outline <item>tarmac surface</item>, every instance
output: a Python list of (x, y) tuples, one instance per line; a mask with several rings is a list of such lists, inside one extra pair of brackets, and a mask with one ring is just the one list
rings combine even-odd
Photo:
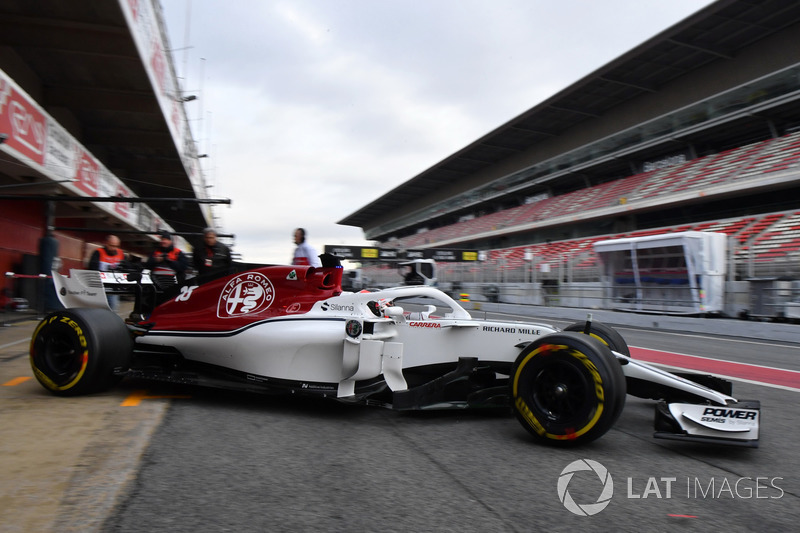
[(4, 321), (0, 331), (0, 475), (0, 532), (89, 531), (98, 527), (136, 473), (139, 460), (153, 432), (159, 425), (167, 407), (164, 401), (147, 402), (135, 410), (124, 407), (124, 390), (78, 398), (56, 397), (45, 391), (33, 377), (28, 358), (29, 341), (38, 321), (35, 316), (20, 320), (15, 317)]
[[(28, 360), (28, 343), (38, 321), (35, 317), (12, 319), (5, 318), (0, 329), (0, 462), (0, 532), (99, 530), (107, 516), (124, 498), (131, 481), (135, 479), (144, 453), (152, 436), (164, 418), (171, 398), (151, 398), (146, 402), (137, 402), (137, 390), (124, 386), (105, 393), (79, 398), (64, 398), (53, 396), (43, 389), (33, 377)], [(711, 318), (676, 317), (591, 310), (592, 318), (609, 324), (672, 331), (689, 331), (738, 337), (800, 343), (800, 325)], [(480, 303), (470, 312), (479, 319), (482, 312), (512, 312), (543, 320), (584, 320), (588, 310)]]

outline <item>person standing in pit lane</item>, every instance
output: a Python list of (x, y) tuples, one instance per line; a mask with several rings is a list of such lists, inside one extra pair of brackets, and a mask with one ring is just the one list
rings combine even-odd
[(145, 268), (149, 268), (154, 275), (164, 280), (167, 285), (173, 284), (176, 282), (180, 284), (184, 281), (188, 262), (186, 255), (178, 248), (173, 245), (172, 235), (165, 230), (160, 233), (160, 244), (149, 257), (145, 264)]
[(217, 240), (217, 234), (214, 229), (209, 227), (204, 230), (204, 240), (203, 244), (194, 248), (193, 255), (193, 260), (194, 266), (200, 276), (205, 275), (219, 273), (227, 274), (231, 272), (232, 262), (230, 248)]
[(94, 251), (90, 257), (87, 269), (104, 272), (116, 270), (120, 265), (120, 263), (126, 259), (124, 253), (120, 248), (120, 239), (115, 235), (107, 235), (104, 246)]
[[(90, 257), (87, 267), (90, 270), (94, 270), (102, 272), (108, 272), (116, 270), (120, 267), (121, 263), (126, 260), (125, 254), (120, 247), (121, 242), (118, 236), (114, 235), (107, 235), (104, 246), (95, 250)], [(107, 299), (109, 306), (113, 311), (117, 311), (119, 307), (119, 294), (107, 293)]]
[(315, 249), (306, 242), (306, 231), (302, 228), (297, 228), (294, 232), (294, 242), (297, 246), (291, 264), (296, 265), (305, 265), (317, 267), (322, 267), (321, 262)]

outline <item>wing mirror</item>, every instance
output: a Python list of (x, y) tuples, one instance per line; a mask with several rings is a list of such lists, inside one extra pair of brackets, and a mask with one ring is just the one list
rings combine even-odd
[(404, 312), (403, 308), (398, 306), (393, 306), (389, 307), (385, 307), (383, 311), (385, 316), (392, 318), (398, 317), (402, 317)]

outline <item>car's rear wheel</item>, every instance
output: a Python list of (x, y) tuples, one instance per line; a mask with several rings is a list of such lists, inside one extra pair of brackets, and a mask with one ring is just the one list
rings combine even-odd
[(573, 332), (562, 332), (545, 336), (530, 344), (520, 353), (512, 368), (510, 383), (512, 405), (516, 417), (525, 429), (538, 441), (553, 445), (568, 446), (589, 442), (605, 434), (619, 417), (625, 402), (626, 382), (620, 365), (607, 346), (591, 336)]
[(611, 327), (600, 322), (595, 321), (588, 322), (588, 333), (587, 330), (587, 322), (576, 322), (564, 328), (564, 331), (571, 331), (583, 333), (587, 333), (592, 337), (597, 339), (614, 351), (630, 357), (630, 351), (628, 346), (621, 334)]
[(32, 338), (30, 348), (30, 361), (34, 375), (44, 387), (55, 394), (67, 396), (85, 394), (104, 390), (115, 384), (119, 379), (114, 373), (117, 368), (127, 368), (132, 350), (132, 341), (128, 328), (119, 316), (107, 309), (81, 309), (60, 310), (50, 314), (37, 326)]

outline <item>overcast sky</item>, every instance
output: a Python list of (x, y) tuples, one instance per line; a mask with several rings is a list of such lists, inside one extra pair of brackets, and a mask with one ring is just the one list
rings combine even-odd
[(304, 0), (161, 0), (176, 66), (183, 88), (201, 97), (186, 106), (200, 150), (211, 157), (202, 159), (213, 197), (232, 198), (232, 205), (214, 207), (222, 231), (236, 234), (235, 249), (248, 262), (287, 263), (294, 249), (291, 236), (295, 227), (306, 227), (310, 243), (321, 252), (325, 244), (367, 245), (359, 228), (339, 226), (336, 222), (550, 96), (712, 2), (695, 0)]

